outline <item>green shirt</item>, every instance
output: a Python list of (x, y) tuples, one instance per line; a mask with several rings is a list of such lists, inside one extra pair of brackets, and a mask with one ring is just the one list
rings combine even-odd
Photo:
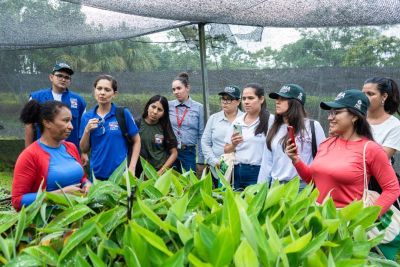
[(169, 142), (166, 138), (162, 127), (159, 123), (152, 125), (149, 124), (143, 119), (140, 124), (140, 129), (139, 133), (141, 138), (141, 151), (140, 155), (148, 161), (157, 170), (161, 168), (168, 158), (170, 154), (169, 150), (174, 147), (173, 143), (177, 144), (176, 143), (176, 138), (174, 137), (175, 142)]

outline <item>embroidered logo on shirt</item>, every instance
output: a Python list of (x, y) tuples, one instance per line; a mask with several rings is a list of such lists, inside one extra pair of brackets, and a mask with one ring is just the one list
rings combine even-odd
[(339, 93), (335, 99), (335, 100), (339, 100), (345, 97), (345, 93), (344, 92), (340, 92), (342, 93)]
[(71, 108), (78, 108), (78, 100), (75, 98), (70, 98)]
[(109, 129), (110, 131), (114, 131), (119, 129), (119, 126), (117, 121), (111, 121), (113, 122), (109, 122)]

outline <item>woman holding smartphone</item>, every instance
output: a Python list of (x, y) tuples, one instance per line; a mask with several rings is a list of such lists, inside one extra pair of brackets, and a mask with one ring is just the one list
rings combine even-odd
[[(275, 119), (268, 133), (266, 140), (266, 145), (264, 146), (262, 162), (260, 172), (258, 178), (258, 183), (266, 182), (271, 183), (276, 180), (282, 183), (287, 183), (299, 174), (291, 163), (291, 160), (285, 153), (286, 142), (288, 139), (297, 144), (298, 152), (308, 165), (313, 161), (312, 148), (312, 137), (311, 123), (314, 124), (315, 143), (317, 147), (325, 138), (324, 132), (319, 122), (308, 119), (304, 108), (306, 99), (306, 95), (303, 88), (296, 84), (285, 84), (278, 93), (274, 92), (269, 94), (270, 98), (275, 99)], [(307, 184), (301, 180), (300, 191)], [(293, 137), (289, 136), (288, 126), (292, 131)]]
[(261, 163), (263, 146), (269, 125), (273, 119), (267, 109), (264, 94), (264, 89), (260, 84), (254, 83), (249, 83), (244, 87), (242, 95), (242, 102), (245, 113), (234, 120), (226, 135), (225, 140), (224, 152), (227, 153), (235, 152), (235, 161), (233, 183), (235, 189), (242, 190), (249, 185), (256, 183), (260, 168)]

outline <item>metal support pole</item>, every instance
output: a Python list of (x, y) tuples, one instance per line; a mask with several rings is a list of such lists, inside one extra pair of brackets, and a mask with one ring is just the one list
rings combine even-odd
[(204, 116), (204, 120), (206, 124), (210, 114), (209, 101), (209, 93), (208, 80), (208, 76), (206, 62), (206, 53), (205, 32), (205, 23), (199, 23), (198, 26), (199, 36), (200, 58), (201, 66), (202, 88), (203, 96)]

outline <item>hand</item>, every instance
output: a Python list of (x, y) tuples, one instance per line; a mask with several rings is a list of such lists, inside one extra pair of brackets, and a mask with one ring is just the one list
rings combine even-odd
[(215, 164), (215, 168), (220, 169), (220, 162), (218, 162)]
[(290, 139), (288, 139), (286, 143), (286, 147), (285, 152), (290, 159), (291, 159), (293, 164), (297, 163), (299, 161), (299, 157), (297, 153), (297, 148), (296, 144), (292, 143)]
[(167, 170), (163, 167), (161, 167), (157, 172), (158, 175), (160, 176)]
[(81, 187), (81, 184), (73, 184), (75, 185), (70, 185), (58, 190), (53, 191), (51, 192), (61, 194), (64, 193), (62, 192), (71, 194), (76, 192), (80, 193), (84, 193), (84, 191)]
[(128, 167), (128, 170), (133, 174), (131, 175), (135, 176), (135, 172), (136, 166), (132, 164)]
[(201, 176), (206, 165), (204, 164), (196, 164), (196, 174), (198, 177), (202, 177)]
[(88, 155), (87, 153), (81, 153), (81, 156), (82, 166), (86, 166), (88, 163), (89, 162)]
[(94, 129), (98, 128), (99, 119), (97, 118), (93, 118), (89, 120), (85, 128), (85, 132), (89, 133)]
[(239, 144), (243, 142), (243, 136), (241, 134), (237, 133), (233, 133), (232, 137), (231, 138), (232, 145), (236, 146), (235, 147)]
[(84, 194), (88, 194), (87, 193), (92, 185), (93, 184), (89, 181), (88, 181), (86, 182), (85, 182), (83, 187), (82, 188), (84, 192)]

